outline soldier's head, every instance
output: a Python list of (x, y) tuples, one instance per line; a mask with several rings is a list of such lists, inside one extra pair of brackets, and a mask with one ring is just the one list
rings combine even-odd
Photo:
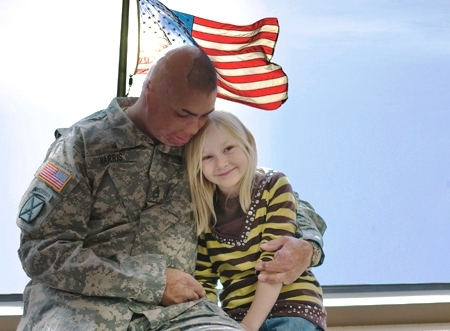
[(197, 47), (188, 45), (172, 49), (164, 54), (151, 68), (144, 82), (140, 98), (139, 123), (133, 120), (139, 129), (154, 139), (171, 146), (182, 146), (190, 140), (206, 122), (208, 114), (214, 110), (217, 91), (217, 76), (214, 66), (208, 56)]

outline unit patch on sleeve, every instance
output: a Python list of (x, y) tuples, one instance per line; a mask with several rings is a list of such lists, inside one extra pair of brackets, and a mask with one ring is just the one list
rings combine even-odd
[(54, 163), (49, 161), (40, 171), (38, 174), (38, 177), (58, 192), (61, 192), (65, 185), (72, 179), (72, 175), (61, 167)]
[(31, 223), (39, 214), (41, 211), (43, 207), (45, 202), (44, 199), (37, 195), (33, 194), (28, 199), (22, 207), (19, 214), (19, 218), (23, 221), (27, 223)]

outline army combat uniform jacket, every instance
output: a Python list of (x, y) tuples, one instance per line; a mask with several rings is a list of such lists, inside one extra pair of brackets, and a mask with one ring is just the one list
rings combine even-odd
[(195, 305), (197, 301), (165, 307), (159, 305), (164, 291), (166, 268), (175, 268), (194, 275), (197, 241), (195, 225), (191, 217), (188, 185), (184, 178), (183, 149), (158, 144), (137, 129), (121, 109), (134, 103), (136, 98), (118, 98), (113, 100), (107, 109), (97, 112), (58, 134), (59, 138), (52, 144), (43, 163), (37, 171), (20, 204), (17, 224), (21, 230), (19, 256), (24, 270), (31, 279), (24, 291), (24, 312), (17, 330), (127, 330), (134, 316), (146, 316), (152, 329), (158, 328)]
[(190, 212), (188, 187), (183, 177), (182, 149), (154, 143), (150, 138), (138, 130), (119, 107), (130, 106), (135, 100), (123, 99), (120, 106), (116, 98), (107, 109), (96, 113), (78, 122), (53, 143), (44, 162), (37, 172), (21, 203), (17, 224), (22, 229), (19, 256), (24, 269), (31, 280), (24, 292), (24, 315), (18, 329), (30, 330), (46, 321), (52, 320), (52, 327), (58, 326), (62, 330), (72, 330), (68, 324), (72, 320), (76, 321), (77, 330), (126, 330), (134, 312), (145, 314), (155, 326), (189, 308), (192, 302), (166, 308), (158, 306), (164, 292), (166, 267), (175, 268), (193, 275), (195, 267), (197, 237)]

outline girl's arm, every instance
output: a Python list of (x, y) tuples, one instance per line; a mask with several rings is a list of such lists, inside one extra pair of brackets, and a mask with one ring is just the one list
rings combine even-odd
[[(293, 235), (296, 229), (295, 220), (296, 205), (297, 201), (293, 193), (292, 188), (287, 177), (283, 174), (278, 172), (274, 174), (271, 180), (268, 184), (269, 188), (264, 191), (263, 196), (268, 202), (266, 213), (266, 221), (263, 227), (262, 239), (261, 243), (268, 242), (282, 235)], [(257, 331), (266, 319), (277, 300), (281, 290), (283, 283), (279, 282), (273, 284), (261, 281), (258, 281), (254, 299), (247, 314), (240, 325), (247, 331)], [(274, 253), (270, 252), (262, 252), (260, 260), (273, 260)], [(266, 272), (262, 272), (262, 276), (267, 276)]]
[(272, 308), (276, 302), (280, 292), (283, 283), (272, 284), (264, 282), (258, 281), (254, 299), (244, 319), (242, 320), (241, 325), (246, 331), (257, 331), (261, 326), (267, 317)]
[(213, 269), (211, 261), (209, 256), (205, 235), (203, 232), (198, 239), (198, 250), (196, 263), (195, 278), (203, 287), (205, 289), (207, 298), (216, 303), (218, 303), (217, 286), (218, 277), (218, 273)]

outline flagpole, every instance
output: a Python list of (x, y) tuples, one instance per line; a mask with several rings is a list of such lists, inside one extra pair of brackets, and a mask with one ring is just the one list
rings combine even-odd
[(128, 34), (129, 12), (129, 0), (123, 0), (122, 6), (121, 29), (119, 59), (118, 74), (117, 93), (117, 97), (122, 97), (126, 95), (126, 85), (127, 63), (127, 54)]

